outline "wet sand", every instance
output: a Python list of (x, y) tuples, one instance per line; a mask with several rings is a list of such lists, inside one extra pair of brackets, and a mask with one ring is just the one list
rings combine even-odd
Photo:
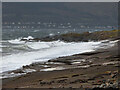
[[(3, 88), (98, 88), (96, 87), (103, 88), (107, 88), (111, 87), (114, 88), (118, 88), (118, 73), (119, 75), (118, 69), (119, 67), (118, 62), (119, 64), (118, 48), (117, 43), (115, 46), (110, 48), (104, 49), (102, 48), (93, 52), (86, 53), (73, 55), (72, 56), (62, 57), (55, 59), (47, 61), (49, 62), (43, 63), (38, 63), (32, 64), (28, 66), (24, 66), (23, 69), (34, 69), (37, 71), (33, 72), (30, 72), (24, 75), (3, 79)], [(40, 65), (49, 66), (42, 69), (41, 70)], [(17, 70), (13, 72), (16, 73), (22, 73), (21, 70)]]

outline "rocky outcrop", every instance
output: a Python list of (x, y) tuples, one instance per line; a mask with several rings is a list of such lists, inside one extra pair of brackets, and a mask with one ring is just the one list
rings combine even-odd
[[(53, 36), (49, 36), (42, 38), (35, 38), (31, 40), (34, 41), (54, 41), (59, 40), (69, 42), (77, 42), (81, 41), (85, 42), (92, 41), (96, 41), (110, 39), (117, 39), (115, 38), (119, 39), (120, 37), (118, 37), (118, 34), (119, 30), (112, 30), (110, 31), (100, 31), (89, 33), (91, 32), (77, 33), (69, 33), (58, 35)], [(25, 39), (21, 39), (23, 41), (27, 41)]]

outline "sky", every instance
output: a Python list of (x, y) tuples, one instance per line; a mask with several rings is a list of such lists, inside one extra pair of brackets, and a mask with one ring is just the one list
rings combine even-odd
[(0, 0), (3, 2), (116, 2), (120, 1), (120, 0)]

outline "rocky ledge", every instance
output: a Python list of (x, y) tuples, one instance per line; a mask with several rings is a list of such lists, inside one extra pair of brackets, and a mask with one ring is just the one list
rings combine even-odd
[(92, 41), (96, 41), (110, 39), (116, 39), (120, 38), (119, 36), (118, 38), (118, 34), (120, 30), (112, 30), (110, 31), (100, 31), (89, 33), (91, 32), (77, 33), (68, 33), (59, 35), (49, 36), (42, 38), (36, 38), (28, 40), (26, 39), (20, 39), (23, 41), (54, 41), (59, 40), (69, 42), (77, 42), (81, 41), (85, 42)]

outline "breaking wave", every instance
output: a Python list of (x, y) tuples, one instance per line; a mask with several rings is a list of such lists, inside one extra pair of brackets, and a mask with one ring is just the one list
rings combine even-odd
[[(53, 59), (58, 57), (67, 56), (75, 54), (77, 54), (81, 53), (94, 51), (96, 49), (101, 48), (99, 47), (103, 44), (102, 43), (101, 41), (97, 42), (69, 42), (69, 43), (61, 41), (57, 40), (59, 41), (43, 42), (44, 41), (35, 42), (29, 42), (21, 41), (20, 38), (19, 39), (11, 40), (8, 41), (7, 46), (8, 48), (12, 48), (13, 51), (15, 51), (15, 53), (13, 53), (10, 51), (9, 50), (10, 55), (7, 55), (3, 56), (2, 61), (2, 66), (0, 66), (1, 67), (3, 72), (11, 70), (14, 70), (20, 68), (25, 65), (28, 65), (35, 62), (45, 62), (49, 60), (49, 59)], [(29, 37), (25, 39), (30, 39), (34, 37)], [(110, 44), (105, 45), (107, 46)], [(106, 44), (104, 43), (103, 43), (104, 45)], [(3, 49), (4, 51), (4, 48)]]

